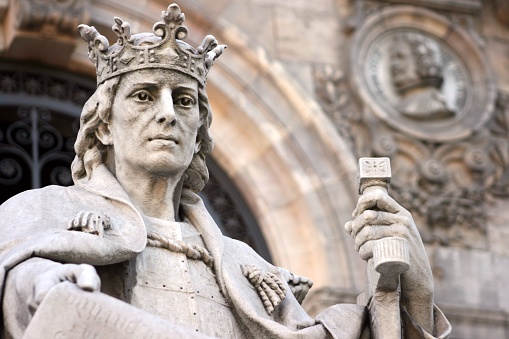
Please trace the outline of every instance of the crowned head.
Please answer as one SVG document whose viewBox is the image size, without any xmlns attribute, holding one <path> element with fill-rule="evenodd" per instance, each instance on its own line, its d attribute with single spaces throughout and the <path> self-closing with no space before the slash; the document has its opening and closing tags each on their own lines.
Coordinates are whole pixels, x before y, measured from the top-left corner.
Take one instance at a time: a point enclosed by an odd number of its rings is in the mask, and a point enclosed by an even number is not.
<svg viewBox="0 0 509 339">
<path fill-rule="evenodd" d="M 122 84 L 122 79 L 133 72 L 141 72 L 145 74 L 151 70 L 158 73 L 176 72 L 192 78 L 198 83 L 197 102 L 199 109 L 199 125 L 195 142 L 200 145 L 184 175 L 184 187 L 196 192 L 202 189 L 209 177 L 204 158 L 211 152 L 213 144 L 208 132 L 212 117 L 210 106 L 206 92 L 206 77 L 214 61 L 222 52 L 226 46 L 219 45 L 213 36 L 207 36 L 199 47 L 195 48 L 183 41 L 187 36 L 187 28 L 183 25 L 184 15 L 176 4 L 172 4 L 162 14 L 162 20 L 154 24 L 152 32 L 147 33 L 131 34 L 130 25 L 119 18 L 114 19 L 113 31 L 118 35 L 118 41 L 110 47 L 108 40 L 93 27 L 82 25 L 78 27 L 82 37 L 88 44 L 88 57 L 96 66 L 98 88 L 84 106 L 80 120 L 80 128 L 75 145 L 76 157 L 72 165 L 72 172 L 74 181 L 90 177 L 95 167 L 103 162 L 107 165 L 111 147 L 100 140 L 96 132 L 111 121 L 117 91 Z"/>
</svg>

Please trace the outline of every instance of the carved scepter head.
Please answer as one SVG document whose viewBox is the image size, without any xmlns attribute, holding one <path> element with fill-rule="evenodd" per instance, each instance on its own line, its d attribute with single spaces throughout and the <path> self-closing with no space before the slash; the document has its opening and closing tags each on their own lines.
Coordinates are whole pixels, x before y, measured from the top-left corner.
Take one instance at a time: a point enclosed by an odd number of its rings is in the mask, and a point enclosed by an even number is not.
<svg viewBox="0 0 509 339">
<path fill-rule="evenodd" d="M 369 187 L 380 187 L 388 191 L 389 186 L 391 179 L 391 174 L 390 159 L 386 157 L 381 157 L 377 158 L 359 158 L 359 182 L 358 184 L 359 194 L 363 194 L 364 190 Z"/>
</svg>

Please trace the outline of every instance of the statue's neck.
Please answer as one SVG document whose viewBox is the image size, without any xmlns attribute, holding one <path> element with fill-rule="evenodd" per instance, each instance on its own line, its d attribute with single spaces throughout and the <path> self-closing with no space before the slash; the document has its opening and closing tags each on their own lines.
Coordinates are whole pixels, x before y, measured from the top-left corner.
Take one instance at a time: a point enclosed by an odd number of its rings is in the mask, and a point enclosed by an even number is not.
<svg viewBox="0 0 509 339">
<path fill-rule="evenodd" d="M 144 215 L 169 221 L 178 221 L 178 210 L 182 190 L 183 174 L 168 176 L 162 176 L 152 175 L 143 171 L 117 171 L 115 175 L 118 181 L 130 198 L 136 208 Z"/>
</svg>

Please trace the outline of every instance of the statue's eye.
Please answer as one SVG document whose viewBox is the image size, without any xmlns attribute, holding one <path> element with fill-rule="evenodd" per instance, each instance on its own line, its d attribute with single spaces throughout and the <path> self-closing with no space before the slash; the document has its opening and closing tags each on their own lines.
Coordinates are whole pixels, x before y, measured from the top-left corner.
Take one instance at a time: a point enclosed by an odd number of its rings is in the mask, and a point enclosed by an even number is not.
<svg viewBox="0 0 509 339">
<path fill-rule="evenodd" d="M 140 91 L 136 93 L 135 96 L 138 101 L 144 102 L 149 101 L 153 101 L 152 96 L 151 98 L 150 94 L 145 91 Z"/>
<path fill-rule="evenodd" d="M 191 97 L 186 95 L 182 95 L 182 96 L 177 97 L 175 101 L 175 105 L 186 108 L 190 108 L 195 104 L 195 100 Z"/>
</svg>

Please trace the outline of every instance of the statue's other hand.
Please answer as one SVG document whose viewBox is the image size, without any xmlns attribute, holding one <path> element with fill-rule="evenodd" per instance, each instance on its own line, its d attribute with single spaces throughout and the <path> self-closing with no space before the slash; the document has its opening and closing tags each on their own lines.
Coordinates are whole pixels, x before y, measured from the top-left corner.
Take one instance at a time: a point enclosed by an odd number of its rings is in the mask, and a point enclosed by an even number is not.
<svg viewBox="0 0 509 339">
<path fill-rule="evenodd" d="M 75 231 L 79 231 L 91 234 L 97 235 L 100 237 L 104 237 L 104 231 L 112 226 L 111 225 L 110 218 L 106 214 L 98 212 L 90 211 L 79 211 L 72 220 L 68 223 L 68 230 Z"/>
<path fill-rule="evenodd" d="M 421 239 L 409 212 L 401 206 L 384 191 L 380 189 L 368 192 L 361 196 L 352 215 L 354 219 L 345 224 L 345 229 L 355 239 L 355 247 L 363 260 L 368 260 L 372 258 L 374 246 L 377 240 L 389 237 L 400 237 L 409 241 L 413 238 Z"/>
<path fill-rule="evenodd" d="M 354 238 L 356 248 L 363 259 L 368 260 L 372 258 L 375 243 L 380 239 L 390 237 L 399 237 L 405 239 L 409 248 L 410 269 L 401 275 L 401 302 L 413 320 L 428 332 L 433 330 L 433 280 L 431 270 L 423 243 L 411 214 L 388 195 L 384 189 L 373 189 L 365 192 L 358 200 L 357 206 L 353 213 L 353 220 L 346 223 L 345 228 Z"/>
<path fill-rule="evenodd" d="M 32 314 L 34 313 L 49 291 L 55 286 L 65 281 L 68 281 L 74 283 L 83 290 L 91 292 L 99 291 L 101 284 L 100 279 L 94 267 L 87 264 L 82 264 L 78 265 L 74 264 L 62 264 L 44 272 L 35 277 L 32 294 L 28 300 L 28 306 Z"/>
<path fill-rule="evenodd" d="M 348 233 L 351 234 L 355 241 L 355 247 L 362 259 L 367 260 L 371 259 L 373 255 L 373 249 L 377 240 L 389 237 L 399 237 L 404 239 L 408 242 L 410 257 L 410 269 L 402 275 L 402 294 L 411 294 L 416 291 L 426 291 L 432 294 L 433 286 L 433 281 L 431 271 L 423 243 L 413 219 L 410 213 L 386 193 L 382 188 L 364 193 L 359 199 L 356 208 L 353 213 L 353 220 L 346 223 L 345 228 Z"/>
<path fill-rule="evenodd" d="M 292 293 L 301 305 L 309 291 L 313 285 L 313 281 L 306 277 L 299 276 L 281 267 L 277 267 L 280 272 L 285 279 Z"/>
</svg>

